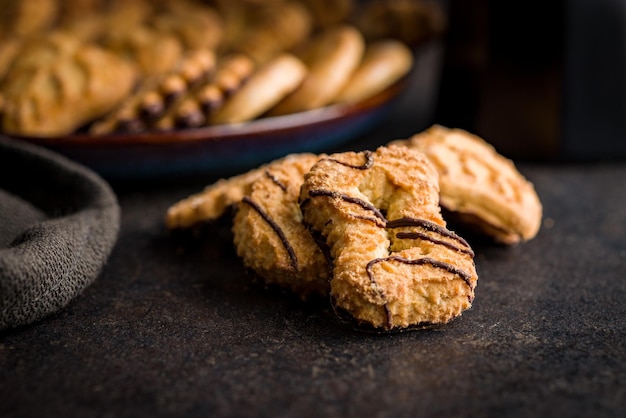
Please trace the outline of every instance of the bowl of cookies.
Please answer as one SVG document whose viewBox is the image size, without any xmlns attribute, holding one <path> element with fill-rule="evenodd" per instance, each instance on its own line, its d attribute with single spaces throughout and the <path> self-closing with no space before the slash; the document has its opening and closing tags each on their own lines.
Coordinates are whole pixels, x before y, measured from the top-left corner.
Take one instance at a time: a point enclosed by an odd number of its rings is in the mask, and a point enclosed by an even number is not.
<svg viewBox="0 0 626 418">
<path fill-rule="evenodd" d="M 53 0 L 32 0 L 12 3 L 0 16 L 0 133 L 54 149 L 110 177 L 145 176 L 246 168 L 292 152 L 319 151 L 355 137 L 382 119 L 393 100 L 402 92 L 414 63 L 414 53 L 422 42 L 441 33 L 446 22 L 437 3 L 405 0 L 374 2 L 307 0 L 238 1 L 154 0 L 111 1 Z M 372 22 L 396 20 L 396 24 L 386 26 Z"/>
</svg>

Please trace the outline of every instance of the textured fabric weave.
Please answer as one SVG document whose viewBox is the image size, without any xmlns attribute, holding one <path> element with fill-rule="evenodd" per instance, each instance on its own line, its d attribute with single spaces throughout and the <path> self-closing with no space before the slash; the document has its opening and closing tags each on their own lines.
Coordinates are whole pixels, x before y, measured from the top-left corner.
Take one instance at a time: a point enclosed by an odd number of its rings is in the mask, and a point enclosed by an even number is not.
<svg viewBox="0 0 626 418">
<path fill-rule="evenodd" d="M 64 307 L 96 279 L 109 256 L 118 236 L 120 220 L 120 209 L 115 195 L 106 182 L 90 170 L 54 152 L 22 141 L 0 137 L 0 330 L 27 324 L 38 320 Z"/>
</svg>

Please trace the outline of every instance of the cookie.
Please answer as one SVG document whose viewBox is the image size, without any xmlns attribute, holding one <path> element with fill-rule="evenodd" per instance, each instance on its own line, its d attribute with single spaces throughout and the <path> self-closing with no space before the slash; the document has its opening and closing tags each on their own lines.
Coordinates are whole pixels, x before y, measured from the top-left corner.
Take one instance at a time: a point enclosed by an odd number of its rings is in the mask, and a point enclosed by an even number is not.
<svg viewBox="0 0 626 418">
<path fill-rule="evenodd" d="M 169 207 L 166 213 L 165 222 L 166 227 L 171 230 L 189 228 L 204 222 L 210 222 L 218 219 L 234 205 L 241 201 L 243 197 L 250 194 L 252 183 L 264 175 L 266 166 L 261 166 L 245 173 L 228 178 L 223 178 L 208 186 L 202 191 L 181 200 Z"/>
<path fill-rule="evenodd" d="M 446 11 L 438 1 L 395 0 L 366 1 L 353 17 L 354 23 L 362 32 L 367 40 L 371 42 L 378 39 L 391 38 L 397 39 L 408 45 L 417 46 L 429 39 L 443 34 L 448 25 Z"/>
<path fill-rule="evenodd" d="M 302 216 L 298 203 L 300 188 L 306 172 L 319 160 L 319 156 L 307 153 L 288 156 L 268 165 L 258 179 L 252 183 L 250 193 L 243 197 L 237 208 L 233 223 L 233 233 L 236 250 L 247 268 L 251 269 L 267 283 L 277 285 L 289 289 L 303 298 L 313 295 L 327 295 L 329 291 L 329 272 L 324 254 L 302 222 Z"/>
<path fill-rule="evenodd" d="M 177 101 L 196 86 L 204 81 L 214 72 L 216 65 L 216 57 L 213 51 L 205 49 L 187 51 L 173 70 L 154 79 L 144 80 L 134 93 L 128 96 L 115 110 L 93 124 L 89 130 L 91 134 L 102 135 L 114 132 L 135 132 L 145 130 L 153 126 L 173 105 Z"/>
<path fill-rule="evenodd" d="M 298 87 L 302 82 L 307 72 L 306 68 L 302 62 L 293 55 L 285 53 L 273 58 L 259 68 L 250 77 L 244 85 L 225 101 L 224 105 L 209 116 L 209 124 L 216 124 L 239 123 L 251 120 L 261 115 Z"/>
<path fill-rule="evenodd" d="M 313 19 L 315 28 L 326 28 L 348 21 L 358 6 L 356 0 L 301 0 L 302 3 L 309 9 Z"/>
<path fill-rule="evenodd" d="M 471 306 L 477 281 L 477 276 L 473 260 L 473 252 L 465 240 L 447 229 L 440 212 L 439 201 L 438 172 L 422 153 L 402 146 L 379 147 L 375 152 L 350 152 L 334 154 L 320 160 L 305 176 L 299 200 L 304 222 L 315 235 L 319 234 L 328 246 L 328 250 L 334 264 L 330 284 L 332 300 L 338 312 L 347 313 L 360 324 L 380 330 L 397 330 L 430 326 L 449 322 Z"/>
<path fill-rule="evenodd" d="M 269 112 L 269 116 L 275 116 L 299 112 L 321 107 L 331 103 L 339 92 L 347 82 L 361 61 L 365 45 L 362 35 L 354 27 L 347 25 L 343 25 L 327 29 L 315 36 L 298 56 L 303 60 L 308 70 L 307 74 L 301 85 Z"/>
<path fill-rule="evenodd" d="M 62 42 L 63 35 L 48 37 L 39 47 L 26 48 L 7 75 L 1 87 L 5 100 L 4 112 L 2 116 L 2 131 L 11 134 L 37 136 L 62 136 L 72 133 L 82 126 L 112 110 L 129 94 L 133 87 L 137 76 L 135 67 L 125 60 L 93 44 L 81 44 L 72 39 Z"/>
<path fill-rule="evenodd" d="M 181 59 L 184 53 L 183 46 L 177 38 L 171 34 L 160 32 L 145 26 L 138 26 L 132 31 L 121 31 L 118 36 L 110 35 L 105 44 L 106 48 L 120 56 L 135 62 L 140 70 L 143 77 L 152 77 L 164 74 L 174 69 L 176 65 Z"/>
<path fill-rule="evenodd" d="M 252 5 L 248 5 L 248 10 L 245 17 L 243 33 L 236 38 L 230 47 L 233 51 L 246 54 L 254 60 L 259 65 L 266 62 L 279 54 L 289 51 L 307 39 L 312 31 L 312 18 L 310 12 L 298 1 L 279 1 L 269 2 L 265 1 Z"/>
<path fill-rule="evenodd" d="M 382 40 L 371 43 L 367 46 L 361 62 L 344 87 L 333 101 L 339 103 L 351 103 L 358 102 L 373 96 L 387 88 L 407 74 L 411 70 L 413 63 L 413 56 L 411 51 L 401 42 L 394 40 Z"/>
<path fill-rule="evenodd" d="M 152 26 L 164 34 L 170 34 L 177 37 L 184 46 L 186 50 L 205 49 L 215 50 L 221 42 L 224 34 L 222 17 L 210 5 L 199 2 L 181 2 L 168 2 L 165 6 L 165 10 L 151 19 Z"/>
<path fill-rule="evenodd" d="M 441 190 L 440 203 L 458 221 L 492 237 L 497 241 L 508 245 L 531 239 L 539 232 L 542 215 L 542 205 L 533 185 L 519 172 L 513 162 L 501 155 L 483 139 L 460 129 L 451 129 L 436 125 L 406 140 L 394 141 L 392 143 L 413 148 L 425 153 L 438 170 L 440 177 L 439 181 Z"/>
</svg>

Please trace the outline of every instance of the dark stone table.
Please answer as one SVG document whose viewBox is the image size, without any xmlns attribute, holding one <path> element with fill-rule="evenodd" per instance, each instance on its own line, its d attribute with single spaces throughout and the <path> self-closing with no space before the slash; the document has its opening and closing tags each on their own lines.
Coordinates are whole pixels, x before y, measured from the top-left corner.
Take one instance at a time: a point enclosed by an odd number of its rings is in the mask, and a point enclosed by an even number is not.
<svg viewBox="0 0 626 418">
<path fill-rule="evenodd" d="M 163 225 L 163 215 L 170 204 L 202 189 L 213 177 L 134 184 L 113 184 L 123 212 L 120 237 L 99 279 L 65 309 L 41 322 L 0 334 L 0 417 L 294 417 L 315 416 L 338 417 L 622 417 L 626 412 L 626 164 L 618 162 L 572 163 L 536 163 L 520 161 L 519 168 L 535 185 L 544 206 L 544 222 L 537 238 L 509 249 L 472 236 L 467 237 L 475 251 L 479 279 L 474 307 L 446 326 L 431 330 L 381 335 L 356 331 L 336 319 L 326 300 L 302 301 L 278 290 L 265 288 L 247 274 L 234 251 L 227 219 L 204 229 L 202 235 L 184 239 L 168 234 Z M 426 128 L 429 114 L 404 106 L 390 118 L 404 123 L 386 123 L 345 148 L 366 148 Z"/>
</svg>

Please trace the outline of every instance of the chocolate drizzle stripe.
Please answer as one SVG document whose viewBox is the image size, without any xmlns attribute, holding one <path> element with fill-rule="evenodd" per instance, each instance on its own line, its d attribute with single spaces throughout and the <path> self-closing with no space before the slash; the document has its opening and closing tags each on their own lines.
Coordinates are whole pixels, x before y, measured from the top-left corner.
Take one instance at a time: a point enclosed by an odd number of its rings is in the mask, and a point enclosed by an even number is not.
<svg viewBox="0 0 626 418">
<path fill-rule="evenodd" d="M 400 239 L 419 239 L 432 242 L 432 243 L 446 247 L 454 251 L 460 252 L 468 255 L 474 258 L 474 252 L 470 249 L 457 246 L 445 241 L 433 238 L 426 234 L 419 232 L 400 232 L 395 236 Z"/>
<path fill-rule="evenodd" d="M 347 167 L 356 169 L 360 170 L 364 170 L 368 169 L 372 167 L 374 163 L 374 159 L 371 151 L 364 151 L 363 154 L 365 158 L 365 163 L 362 165 L 354 165 L 332 158 L 326 158 L 326 160 L 334 162 L 343 165 Z"/>
<path fill-rule="evenodd" d="M 469 243 L 465 239 L 441 226 L 430 221 L 414 218 L 406 217 L 388 221 L 386 227 L 389 228 L 394 228 L 410 226 L 416 226 L 421 227 L 425 229 L 439 234 L 448 238 L 456 240 L 464 246 L 470 248 Z"/>
<path fill-rule="evenodd" d="M 275 176 L 268 170 L 266 170 L 265 173 L 266 177 L 267 177 L 275 184 L 279 187 L 285 192 L 287 192 L 287 186 Z"/>
<path fill-rule="evenodd" d="M 352 197 L 345 194 L 324 189 L 315 189 L 309 191 L 309 196 L 314 197 L 321 196 L 325 196 L 330 197 L 334 199 L 339 199 L 349 203 L 356 204 L 360 206 L 364 209 L 372 212 L 378 220 L 382 221 L 383 224 L 380 226 L 384 226 L 387 222 L 385 217 L 380 210 L 370 203 L 358 198 Z"/>
<path fill-rule="evenodd" d="M 247 196 L 242 198 L 242 202 L 247 204 L 255 210 L 261 217 L 274 231 L 280 239 L 284 247 L 287 252 L 292 265 L 294 271 L 298 271 L 298 261 L 294 250 L 283 231 L 277 223 L 271 219 L 269 215 L 255 202 Z"/>
<path fill-rule="evenodd" d="M 437 268 L 445 270 L 460 277 L 472 290 L 473 288 L 471 281 L 471 276 L 467 273 L 447 263 L 443 262 L 427 257 L 416 259 L 409 259 L 398 256 L 391 256 L 384 258 L 377 258 L 370 261 L 366 266 L 366 270 L 371 281 L 377 286 L 377 284 L 372 270 L 374 265 L 386 261 L 396 261 L 410 265 L 423 265 L 427 264 Z"/>
</svg>

